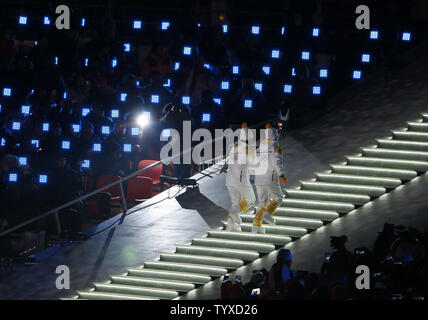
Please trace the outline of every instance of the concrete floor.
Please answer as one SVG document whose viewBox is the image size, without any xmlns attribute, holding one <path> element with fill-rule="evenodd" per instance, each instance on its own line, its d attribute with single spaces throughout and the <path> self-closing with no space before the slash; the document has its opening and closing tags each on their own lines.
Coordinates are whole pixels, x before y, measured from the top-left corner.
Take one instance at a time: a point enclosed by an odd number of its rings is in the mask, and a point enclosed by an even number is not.
<svg viewBox="0 0 428 320">
<path fill-rule="evenodd" d="M 156 260 L 161 252 L 173 252 L 177 244 L 187 243 L 194 237 L 204 235 L 208 229 L 220 226 L 221 220 L 225 218 L 230 199 L 224 186 L 225 174 L 212 173 L 212 177 L 201 178 L 199 189 L 190 190 L 174 199 L 167 199 L 167 191 L 130 210 L 131 214 L 125 218 L 124 223 L 111 228 L 93 237 L 86 242 L 51 248 L 38 256 L 39 263 L 35 265 L 15 265 L 0 273 L 0 299 L 54 299 L 73 295 L 75 290 L 90 287 L 92 282 L 108 280 L 108 275 L 124 273 L 128 267 L 140 266 L 144 260 Z M 330 163 L 344 162 L 344 155 L 358 153 L 360 147 L 374 144 L 374 139 L 390 135 L 390 130 L 404 127 L 407 121 L 419 118 L 419 113 L 428 111 L 427 59 L 422 59 L 386 79 L 374 77 L 362 85 L 350 88 L 344 99 L 333 101 L 327 114 L 310 125 L 295 132 L 287 132 L 282 139 L 288 180 L 287 188 L 297 187 L 300 180 L 313 178 L 313 172 L 327 170 Z M 348 234 L 348 247 L 363 246 L 371 247 L 376 236 L 386 221 L 420 228 L 428 226 L 428 217 L 425 213 L 428 206 L 428 175 L 423 175 L 372 202 L 288 245 L 294 256 L 294 268 L 318 272 L 324 257 L 324 253 L 329 250 L 329 236 Z M 182 299 L 197 299 L 217 298 L 221 281 L 217 280 L 191 292 Z M 269 269 L 275 259 L 275 252 L 235 271 L 246 283 L 253 269 L 264 267 Z M 70 268 L 71 288 L 67 290 L 57 290 L 55 286 L 56 275 L 55 270 L 58 265 L 66 265 Z M 98 226 L 97 230 L 102 230 L 118 218 L 114 217 Z M 211 168 L 211 172 L 219 168 Z M 176 192 L 175 187 L 171 194 Z"/>
</svg>

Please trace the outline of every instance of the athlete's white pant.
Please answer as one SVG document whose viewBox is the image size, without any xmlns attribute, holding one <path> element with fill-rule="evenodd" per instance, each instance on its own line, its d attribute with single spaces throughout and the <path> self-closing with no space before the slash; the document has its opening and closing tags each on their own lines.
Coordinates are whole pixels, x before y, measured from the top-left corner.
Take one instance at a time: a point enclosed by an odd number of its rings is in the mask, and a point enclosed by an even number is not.
<svg viewBox="0 0 428 320">
<path fill-rule="evenodd" d="M 240 225 L 242 221 L 239 214 L 244 212 L 251 208 L 254 204 L 256 199 L 252 186 L 227 186 L 230 195 L 231 201 L 231 206 L 229 212 L 229 218 L 231 218 L 235 224 Z"/>
<path fill-rule="evenodd" d="M 265 212 L 267 212 L 271 215 L 273 215 L 275 211 L 283 201 L 283 193 L 281 188 L 279 184 L 271 184 L 273 185 L 257 186 L 256 185 L 256 189 L 258 198 L 257 209 L 255 217 L 253 221 L 253 225 L 259 227 L 262 225 L 262 217 Z"/>
</svg>

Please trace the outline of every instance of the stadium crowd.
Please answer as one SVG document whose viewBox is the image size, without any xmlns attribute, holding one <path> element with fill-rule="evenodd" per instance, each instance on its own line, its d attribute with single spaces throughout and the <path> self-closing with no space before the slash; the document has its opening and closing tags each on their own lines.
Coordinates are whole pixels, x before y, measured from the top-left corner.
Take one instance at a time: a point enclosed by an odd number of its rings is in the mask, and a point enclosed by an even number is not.
<svg viewBox="0 0 428 320">
<path fill-rule="evenodd" d="M 158 160 L 161 143 L 159 137 L 168 134 L 168 128 L 180 129 L 184 120 L 191 120 L 193 129 L 204 127 L 212 130 L 246 122 L 254 124 L 270 118 L 289 108 L 292 110 L 292 125 L 298 126 L 311 117 L 320 114 L 331 87 L 339 88 L 352 80 L 348 74 L 356 63 L 367 72 L 373 67 L 361 62 L 361 52 L 354 49 L 368 40 L 361 37 L 342 39 L 344 33 L 323 27 L 323 16 L 320 2 L 315 1 L 311 9 L 295 7 L 287 11 L 287 27 L 270 28 L 261 38 L 259 26 L 242 28 L 234 33 L 228 30 L 231 26 L 220 21 L 202 26 L 193 20 L 158 21 L 158 28 L 149 34 L 138 35 L 142 21 L 135 21 L 124 30 L 109 14 L 98 24 L 74 20 L 71 30 L 62 30 L 37 28 L 36 34 L 29 32 L 26 18 L 13 26 L 4 24 L 0 35 L 0 200 L 2 207 L 0 230 L 13 226 L 95 188 L 97 178 L 104 175 L 124 176 L 137 169 L 141 160 Z M 79 214 L 77 226 L 73 221 L 73 229 L 80 230 L 87 208 L 83 202 L 71 208 Z M 338 74 L 330 81 L 321 70 L 330 70 Z M 335 41 L 344 41 L 338 53 L 333 50 Z M 385 61 L 385 51 L 371 47 Z"/>
<path fill-rule="evenodd" d="M 427 258 L 428 238 L 427 229 L 423 233 L 414 228 L 385 223 L 383 230 L 379 232 L 372 248 L 360 247 L 351 251 L 346 248 L 347 236 L 331 237 L 330 245 L 334 251 L 326 254 L 326 259 L 322 263 L 319 273 L 303 271 L 297 271 L 292 268 L 293 255 L 289 249 L 279 249 L 277 258 L 270 271 L 265 269 L 254 270 L 250 282 L 243 285 L 239 276 L 232 281 L 228 279 L 224 280 L 221 289 L 221 299 L 230 300 L 242 299 L 257 300 L 349 300 L 424 300 L 427 294 L 428 282 L 428 262 Z M 370 273 L 365 289 L 357 289 L 356 280 L 360 273 L 356 273 L 356 267 L 360 265 L 368 266 Z"/>
</svg>

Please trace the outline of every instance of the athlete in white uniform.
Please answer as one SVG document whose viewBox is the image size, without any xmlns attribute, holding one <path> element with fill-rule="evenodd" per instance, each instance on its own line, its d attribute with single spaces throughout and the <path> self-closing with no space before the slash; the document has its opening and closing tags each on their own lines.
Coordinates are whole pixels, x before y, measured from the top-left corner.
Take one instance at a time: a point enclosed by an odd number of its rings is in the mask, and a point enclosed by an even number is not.
<svg viewBox="0 0 428 320">
<path fill-rule="evenodd" d="M 255 150 L 247 144 L 248 136 L 248 129 L 245 122 L 241 127 L 239 140 L 231 149 L 228 159 L 228 169 L 226 177 L 226 186 L 229 192 L 231 200 L 231 205 L 228 217 L 226 230 L 231 231 L 241 231 L 240 225 L 242 221 L 240 214 L 250 209 L 255 204 L 255 195 L 250 182 L 249 172 L 249 168 L 255 157 Z"/>
<path fill-rule="evenodd" d="M 255 182 L 258 199 L 257 210 L 253 222 L 252 232 L 259 233 L 264 233 L 264 228 L 262 228 L 262 220 L 270 224 L 275 224 L 275 221 L 272 216 L 283 200 L 283 194 L 280 183 L 285 184 L 286 182 L 283 163 L 283 156 L 281 148 L 278 141 L 279 137 L 278 131 L 267 124 L 265 132 L 265 138 L 261 142 L 258 150 L 259 152 L 259 161 L 258 166 L 260 170 L 255 170 Z"/>
</svg>

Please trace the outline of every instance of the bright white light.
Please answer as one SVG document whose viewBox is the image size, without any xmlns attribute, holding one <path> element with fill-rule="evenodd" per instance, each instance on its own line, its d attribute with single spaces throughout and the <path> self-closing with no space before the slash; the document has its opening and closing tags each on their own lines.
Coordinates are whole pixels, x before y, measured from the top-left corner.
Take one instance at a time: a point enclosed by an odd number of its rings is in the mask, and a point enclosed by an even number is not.
<svg viewBox="0 0 428 320">
<path fill-rule="evenodd" d="M 142 21 L 140 20 L 134 20 L 133 24 L 133 28 L 136 29 L 141 29 L 142 25 Z"/>
<path fill-rule="evenodd" d="M 321 92 L 321 87 L 319 86 L 313 86 L 312 91 L 313 94 L 315 95 L 319 95 Z"/>
<path fill-rule="evenodd" d="M 80 131 L 80 125 L 78 124 L 72 124 L 72 129 L 74 133 L 79 133 Z"/>
<path fill-rule="evenodd" d="M 213 101 L 218 104 L 221 105 L 221 98 L 213 98 Z"/>
<path fill-rule="evenodd" d="M 82 110 L 82 116 L 85 117 L 90 113 L 90 109 L 85 107 L 83 107 Z"/>
<path fill-rule="evenodd" d="M 37 149 L 39 146 L 39 140 L 35 139 L 33 139 L 32 141 L 31 139 L 31 144 L 35 146 Z"/>
<path fill-rule="evenodd" d="M 320 78 L 327 78 L 328 76 L 328 70 L 326 69 L 320 69 L 319 74 Z"/>
<path fill-rule="evenodd" d="M 47 182 L 47 175 L 41 174 L 39 176 L 39 183 L 44 184 L 48 183 Z"/>
<path fill-rule="evenodd" d="M 285 33 L 285 26 L 281 27 L 281 35 L 284 35 Z"/>
<path fill-rule="evenodd" d="M 251 29 L 251 33 L 257 35 L 258 35 L 260 31 L 260 27 L 258 26 L 252 26 Z"/>
<path fill-rule="evenodd" d="M 169 22 L 165 21 L 164 20 L 161 24 L 161 29 L 163 30 L 167 30 L 169 28 L 170 24 Z"/>
<path fill-rule="evenodd" d="M 370 62 L 371 57 L 370 54 L 362 54 L 362 56 L 361 61 L 366 63 Z"/>
<path fill-rule="evenodd" d="M 69 150 L 70 148 L 70 141 L 62 141 L 61 147 L 62 145 L 62 149 Z"/>
<path fill-rule="evenodd" d="M 188 46 L 184 46 L 186 47 L 183 47 L 183 54 L 186 55 L 191 55 L 192 49 L 192 48 Z"/>
<path fill-rule="evenodd" d="M 115 58 L 113 59 L 112 60 L 112 66 L 114 69 L 117 65 L 117 59 Z"/>
<path fill-rule="evenodd" d="M 295 68 L 293 67 L 291 70 L 291 74 L 292 76 L 296 76 Z"/>
<path fill-rule="evenodd" d="M 25 115 L 28 115 L 30 112 L 30 106 L 28 105 L 22 105 L 21 108 L 21 113 Z"/>
<path fill-rule="evenodd" d="M 87 19 L 83 18 L 81 20 L 81 27 L 84 27 L 86 22 L 86 20 Z"/>
<path fill-rule="evenodd" d="M 279 58 L 280 51 L 276 49 L 273 49 L 271 52 L 271 57 L 274 58 Z"/>
<path fill-rule="evenodd" d="M 261 83 L 255 83 L 254 85 L 255 89 L 261 92 L 262 92 L 263 86 L 263 84 Z"/>
<path fill-rule="evenodd" d="M 403 32 L 402 35 L 402 41 L 410 41 L 411 39 L 411 33 L 407 32 Z"/>
<path fill-rule="evenodd" d="M 318 37 L 319 35 L 319 28 L 313 28 L 312 32 L 312 36 L 314 37 Z"/>
<path fill-rule="evenodd" d="M 11 88 L 3 88 L 3 95 L 6 96 L 11 96 L 11 92 L 12 92 Z"/>
<path fill-rule="evenodd" d="M 138 116 L 137 119 L 137 124 L 142 128 L 146 127 L 150 122 L 150 112 L 144 112 Z"/>
<path fill-rule="evenodd" d="M 63 99 L 67 99 L 67 93 L 65 90 L 63 94 Z"/>
<path fill-rule="evenodd" d="M 232 69 L 232 73 L 235 74 L 239 74 L 239 66 L 233 66 Z"/>
<path fill-rule="evenodd" d="M 224 90 L 228 90 L 229 88 L 229 82 L 227 81 L 222 81 L 221 84 L 221 89 Z"/>
<path fill-rule="evenodd" d="M 19 162 L 21 166 L 26 166 L 27 164 L 27 159 L 28 161 L 27 157 L 19 157 Z"/>
<path fill-rule="evenodd" d="M 50 20 L 49 17 L 45 16 L 44 19 L 44 25 L 49 25 L 50 24 Z"/>
<path fill-rule="evenodd" d="M 120 96 L 120 101 L 124 102 L 125 100 L 126 102 L 127 93 L 121 93 Z"/>
<path fill-rule="evenodd" d="M 49 130 L 49 123 L 43 123 L 42 126 L 42 131 L 44 132 L 48 132 Z"/>
<path fill-rule="evenodd" d="M 292 85 L 290 84 L 285 84 L 284 87 L 283 91 L 285 92 L 283 93 L 291 93 L 292 91 Z"/>
<path fill-rule="evenodd" d="M 302 51 L 301 55 L 301 59 L 304 60 L 309 60 L 310 58 L 310 52 L 308 51 Z"/>
<path fill-rule="evenodd" d="M 15 130 L 20 130 L 21 128 L 21 123 L 19 122 L 14 121 L 13 123 L 12 121 L 12 129 Z"/>
<path fill-rule="evenodd" d="M 102 126 L 101 129 L 101 133 L 106 135 L 110 134 L 110 127 L 108 126 Z"/>
<path fill-rule="evenodd" d="M 228 33 L 228 25 L 224 24 L 222 26 L 223 33 Z"/>
<path fill-rule="evenodd" d="M 244 108 L 251 108 L 253 107 L 253 103 L 252 100 L 248 99 L 244 100 Z"/>
<path fill-rule="evenodd" d="M 130 152 L 132 151 L 132 147 L 131 144 L 124 144 L 123 147 L 123 152 Z"/>
<path fill-rule="evenodd" d="M 190 104 L 190 97 L 188 96 L 183 96 L 182 99 L 182 103 L 186 105 Z"/>
<path fill-rule="evenodd" d="M 111 111 L 111 117 L 114 118 L 119 118 L 119 111 L 118 109 L 114 109 L 112 110 Z"/>
<path fill-rule="evenodd" d="M 270 74 L 270 66 L 263 66 L 262 69 L 265 74 L 268 75 Z"/>
<path fill-rule="evenodd" d="M 19 19 L 19 24 L 26 25 L 27 23 L 27 17 L 25 16 L 20 16 Z"/>
<path fill-rule="evenodd" d="M 84 161 L 83 159 L 82 166 L 81 164 L 82 168 L 90 168 L 90 160 L 85 159 Z"/>
<path fill-rule="evenodd" d="M 203 113 L 202 116 L 202 122 L 210 122 L 211 120 L 211 114 L 209 113 Z"/>
<path fill-rule="evenodd" d="M 140 129 L 135 127 L 131 128 L 131 135 L 134 136 L 138 136 L 140 133 Z"/>
<path fill-rule="evenodd" d="M 180 63 L 179 62 L 175 62 L 174 66 L 174 70 L 179 70 L 180 66 Z"/>
<path fill-rule="evenodd" d="M 17 182 L 17 174 L 15 173 L 10 173 L 9 176 L 9 182 Z"/>
<path fill-rule="evenodd" d="M 101 144 L 99 143 L 94 143 L 93 146 L 93 151 L 97 152 L 101 152 Z"/>
<path fill-rule="evenodd" d="M 163 87 L 170 87 L 171 85 L 171 79 L 167 79 L 167 82 L 163 84 Z"/>
<path fill-rule="evenodd" d="M 54 61 L 55 65 L 58 65 L 58 61 L 59 61 L 58 57 L 55 57 Z"/>
<path fill-rule="evenodd" d="M 171 136 L 171 130 L 169 129 L 164 129 L 164 131 L 163 129 L 161 133 L 162 137 L 163 137 L 167 138 Z"/>
<path fill-rule="evenodd" d="M 151 103 L 159 103 L 159 95 L 152 95 L 151 98 Z"/>
<path fill-rule="evenodd" d="M 0 146 L 3 147 L 6 145 L 6 140 L 3 136 L 0 141 Z"/>
<path fill-rule="evenodd" d="M 88 65 L 89 59 L 87 58 L 85 58 L 84 63 L 85 67 L 89 66 Z"/>
<path fill-rule="evenodd" d="M 354 70 L 353 73 L 353 79 L 360 79 L 361 77 L 361 71 L 359 70 Z"/>
<path fill-rule="evenodd" d="M 374 30 L 370 32 L 370 39 L 378 39 L 379 35 L 379 32 L 376 30 Z"/>
<path fill-rule="evenodd" d="M 126 52 L 130 52 L 131 45 L 128 43 L 124 43 L 124 51 Z"/>
</svg>

